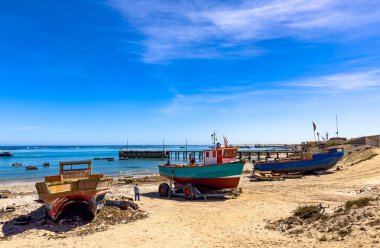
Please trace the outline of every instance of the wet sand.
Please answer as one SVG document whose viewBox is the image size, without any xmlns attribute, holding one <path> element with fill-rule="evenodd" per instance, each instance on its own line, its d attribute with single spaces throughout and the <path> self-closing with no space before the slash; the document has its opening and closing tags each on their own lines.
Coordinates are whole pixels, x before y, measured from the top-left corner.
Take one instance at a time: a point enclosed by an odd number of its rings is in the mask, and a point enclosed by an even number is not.
<svg viewBox="0 0 380 248">
<path fill-rule="evenodd" d="M 329 207 L 325 211 L 330 211 L 343 204 L 348 200 L 355 199 L 364 195 L 378 195 L 380 180 L 380 156 L 376 156 L 351 166 L 347 161 L 340 162 L 341 171 L 332 170 L 327 175 L 309 175 L 299 179 L 289 179 L 284 181 L 262 182 L 251 182 L 248 174 L 244 174 L 240 186 L 244 190 L 239 198 L 219 198 L 204 200 L 187 201 L 181 198 L 159 198 L 157 191 L 159 182 L 149 182 L 140 185 L 142 196 L 139 203 L 140 208 L 148 212 L 149 217 L 124 224 L 109 226 L 107 230 L 81 236 L 69 235 L 59 238 L 57 234 L 45 229 L 31 229 L 13 236 L 4 237 L 4 233 L 0 233 L 0 247 L 7 247 L 87 247 L 240 247 L 377 247 L 374 238 L 363 233 L 349 235 L 344 240 L 323 242 L 314 237 L 308 237 L 303 235 L 295 236 L 290 236 L 275 230 L 266 229 L 267 222 L 289 217 L 300 204 L 317 204 L 321 203 Z M 12 215 L 28 214 L 42 205 L 34 201 L 37 197 L 33 183 L 15 183 L 13 184 L 0 184 L 0 189 L 10 189 L 13 194 L 11 198 L 5 199 L 0 199 L 0 208 L 14 204 L 16 210 Z M 116 197 L 123 196 L 132 197 L 133 185 L 113 186 L 109 195 Z M 3 231 L 4 224 L 12 216 L 0 214 L 0 227 Z M 364 187 L 370 187 L 372 192 L 362 193 L 357 193 Z M 376 149 L 376 153 L 380 154 L 380 149 Z"/>
</svg>

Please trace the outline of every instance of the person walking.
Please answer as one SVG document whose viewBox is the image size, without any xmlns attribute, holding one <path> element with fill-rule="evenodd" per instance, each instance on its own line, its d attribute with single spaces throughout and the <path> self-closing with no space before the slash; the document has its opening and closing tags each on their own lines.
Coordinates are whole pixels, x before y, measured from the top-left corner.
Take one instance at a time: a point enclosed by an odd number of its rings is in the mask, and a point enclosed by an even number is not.
<svg viewBox="0 0 380 248">
<path fill-rule="evenodd" d="M 134 187 L 135 201 L 138 201 L 136 200 L 140 201 L 140 190 L 138 186 L 138 185 L 137 183 Z"/>
</svg>

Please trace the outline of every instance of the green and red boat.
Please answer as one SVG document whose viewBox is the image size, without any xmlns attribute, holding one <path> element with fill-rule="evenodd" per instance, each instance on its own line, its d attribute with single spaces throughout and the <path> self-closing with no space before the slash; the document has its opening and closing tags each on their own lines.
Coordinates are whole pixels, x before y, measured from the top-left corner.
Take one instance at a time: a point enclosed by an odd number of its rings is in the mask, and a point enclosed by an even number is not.
<svg viewBox="0 0 380 248">
<path fill-rule="evenodd" d="M 236 161 L 237 147 L 228 147 L 227 142 L 225 147 L 218 146 L 214 149 L 206 150 L 203 152 L 204 160 L 204 164 L 197 164 L 193 161 L 188 164 L 163 164 L 159 165 L 159 172 L 161 176 L 171 179 L 171 184 L 174 183 L 174 190 L 179 190 L 183 192 L 186 199 L 192 199 L 196 193 L 197 190 L 202 191 L 216 190 L 235 189 L 238 187 L 243 169 L 244 165 L 243 161 L 241 160 Z M 159 192 L 160 196 L 167 196 L 170 194 L 172 187 L 165 183 L 162 183 L 159 188 Z"/>
</svg>

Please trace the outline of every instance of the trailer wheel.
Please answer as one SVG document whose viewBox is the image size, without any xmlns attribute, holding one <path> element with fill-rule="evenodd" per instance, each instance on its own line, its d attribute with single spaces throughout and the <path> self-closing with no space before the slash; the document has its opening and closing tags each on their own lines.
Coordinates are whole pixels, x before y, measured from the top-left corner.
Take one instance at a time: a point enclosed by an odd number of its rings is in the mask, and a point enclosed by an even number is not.
<svg viewBox="0 0 380 248">
<path fill-rule="evenodd" d="M 167 197 L 169 192 L 170 187 L 169 186 L 167 183 L 161 183 L 159 186 L 158 192 L 159 192 L 160 197 Z"/>
<path fill-rule="evenodd" d="M 190 200 L 194 198 L 195 194 L 195 191 L 192 185 L 190 184 L 186 184 L 183 189 L 184 197 L 186 200 Z"/>
</svg>

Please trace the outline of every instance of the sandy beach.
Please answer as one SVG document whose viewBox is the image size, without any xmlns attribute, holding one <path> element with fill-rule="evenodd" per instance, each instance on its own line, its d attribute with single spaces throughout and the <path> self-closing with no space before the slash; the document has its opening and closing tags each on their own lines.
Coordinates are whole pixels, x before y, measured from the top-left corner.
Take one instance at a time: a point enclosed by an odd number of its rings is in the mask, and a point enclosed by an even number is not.
<svg viewBox="0 0 380 248">
<path fill-rule="evenodd" d="M 147 212 L 148 217 L 123 224 L 109 225 L 106 230 L 83 235 L 76 235 L 74 230 L 58 234 L 46 228 L 30 228 L 23 232 L 12 235 L 4 235 L 4 227 L 8 221 L 20 215 L 29 213 L 42 206 L 36 202 L 37 196 L 34 183 L 22 183 L 0 184 L 0 190 L 9 189 L 13 195 L 9 198 L 0 199 L 0 208 L 14 205 L 17 211 L 0 215 L 0 247 L 140 247 L 378 247 L 380 238 L 375 231 L 367 226 L 363 227 L 364 222 L 352 223 L 352 232 L 343 238 L 337 239 L 326 232 L 327 240 L 321 241 L 320 233 L 312 234 L 308 232 L 296 234 L 291 234 L 267 228 L 268 223 L 291 216 L 293 212 L 298 206 L 306 204 L 323 204 L 327 213 L 331 213 L 347 201 L 365 196 L 376 197 L 380 191 L 380 156 L 372 156 L 362 153 L 359 157 L 351 156 L 338 163 L 340 170 L 333 169 L 325 175 L 308 175 L 298 179 L 288 179 L 284 181 L 256 182 L 250 181 L 251 173 L 244 173 L 240 185 L 243 192 L 238 198 L 221 198 L 187 201 L 181 198 L 159 198 L 157 191 L 159 182 L 149 182 L 141 184 L 142 198 L 138 204 L 141 209 Z M 123 196 L 132 197 L 133 185 L 114 185 L 107 197 L 118 197 Z M 378 210 L 378 201 L 374 201 L 371 206 Z M 376 214 L 367 218 L 375 221 L 379 217 Z M 375 155 L 380 154 L 380 149 L 373 149 Z M 252 165 L 246 164 L 247 169 Z"/>
</svg>

